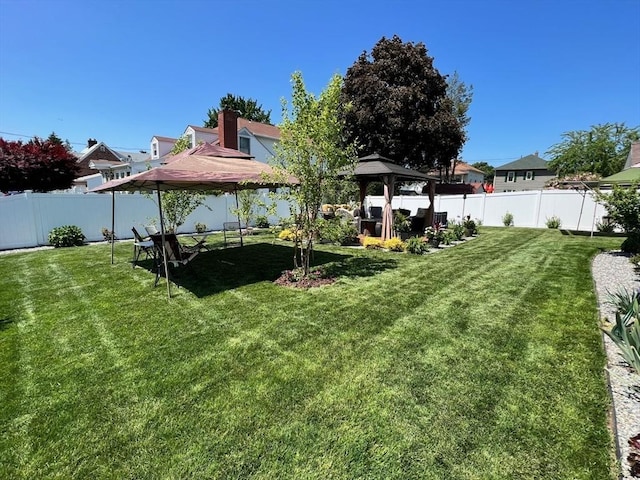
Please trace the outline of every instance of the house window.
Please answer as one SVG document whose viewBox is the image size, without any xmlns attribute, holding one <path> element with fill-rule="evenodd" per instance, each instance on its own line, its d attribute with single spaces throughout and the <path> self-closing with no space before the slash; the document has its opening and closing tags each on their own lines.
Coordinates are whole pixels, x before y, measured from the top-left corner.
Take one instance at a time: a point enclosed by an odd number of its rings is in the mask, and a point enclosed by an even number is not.
<svg viewBox="0 0 640 480">
<path fill-rule="evenodd" d="M 158 156 L 158 152 L 157 143 L 153 143 L 152 148 L 152 154 L 153 158 L 157 158 Z"/>
<path fill-rule="evenodd" d="M 239 149 L 240 151 L 245 153 L 250 154 L 250 138 L 240 136 L 239 139 Z"/>
<path fill-rule="evenodd" d="M 509 171 L 507 174 L 506 182 L 515 182 L 515 172 L 513 171 Z"/>
<path fill-rule="evenodd" d="M 534 172 L 532 171 L 526 171 L 525 174 L 525 180 L 529 181 L 534 179 Z"/>
<path fill-rule="evenodd" d="M 106 150 L 105 146 L 103 145 L 102 144 L 99 148 L 100 152 L 105 152 Z"/>
</svg>

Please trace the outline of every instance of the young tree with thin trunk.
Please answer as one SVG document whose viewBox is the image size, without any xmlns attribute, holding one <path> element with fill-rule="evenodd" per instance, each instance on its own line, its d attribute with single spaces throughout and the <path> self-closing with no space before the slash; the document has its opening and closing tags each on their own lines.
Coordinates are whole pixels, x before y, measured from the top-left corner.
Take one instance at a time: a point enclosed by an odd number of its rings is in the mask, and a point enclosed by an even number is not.
<svg viewBox="0 0 640 480">
<path fill-rule="evenodd" d="M 308 276 L 313 244 L 318 235 L 321 223 L 318 215 L 323 199 L 334 186 L 340 172 L 354 169 L 356 160 L 355 150 L 352 144 L 341 145 L 343 130 L 340 97 L 342 78 L 338 75 L 334 75 L 324 91 L 317 97 L 306 91 L 301 72 L 295 72 L 292 76 L 292 98 L 290 107 L 283 99 L 283 119 L 280 127 L 282 140 L 275 146 L 276 152 L 274 167 L 279 178 L 289 174 L 296 177 L 300 184 L 285 190 L 283 195 L 295 208 L 295 232 L 294 267 L 302 269 L 304 276 Z"/>
</svg>

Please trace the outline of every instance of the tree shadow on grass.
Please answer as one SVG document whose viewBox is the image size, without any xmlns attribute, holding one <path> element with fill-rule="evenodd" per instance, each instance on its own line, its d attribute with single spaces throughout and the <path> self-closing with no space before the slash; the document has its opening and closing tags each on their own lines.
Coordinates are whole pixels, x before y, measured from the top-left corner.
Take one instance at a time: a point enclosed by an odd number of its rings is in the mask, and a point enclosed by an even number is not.
<svg viewBox="0 0 640 480">
<path fill-rule="evenodd" d="M 198 297 L 203 297 L 250 284 L 266 281 L 273 282 L 285 271 L 293 268 L 293 258 L 294 250 L 292 246 L 276 245 L 267 242 L 237 247 L 202 252 L 187 265 L 176 268 L 170 267 L 170 278 L 175 285 L 188 290 Z M 397 262 L 391 259 L 387 260 L 325 251 L 314 251 L 312 265 L 316 266 L 325 265 L 329 275 L 337 277 L 357 277 L 370 276 L 390 268 L 395 268 Z M 153 262 L 145 261 L 138 264 L 151 271 Z"/>
<path fill-rule="evenodd" d="M 3 317 L 5 318 L 0 317 L 0 331 L 7 329 L 14 323 L 14 319 L 13 319 L 9 317 Z"/>
</svg>

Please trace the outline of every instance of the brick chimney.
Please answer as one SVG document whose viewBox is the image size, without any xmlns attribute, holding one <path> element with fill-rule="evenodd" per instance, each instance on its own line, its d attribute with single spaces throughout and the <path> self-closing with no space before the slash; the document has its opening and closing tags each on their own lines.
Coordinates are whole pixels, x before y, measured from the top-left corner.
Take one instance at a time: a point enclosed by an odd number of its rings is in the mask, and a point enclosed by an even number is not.
<svg viewBox="0 0 640 480">
<path fill-rule="evenodd" d="M 238 149 L 237 122 L 238 115 L 235 111 L 227 110 L 221 110 L 218 115 L 218 130 L 220 146 L 236 150 Z"/>
<path fill-rule="evenodd" d="M 87 147 L 90 148 L 98 143 L 96 139 L 89 138 L 87 142 Z"/>
</svg>

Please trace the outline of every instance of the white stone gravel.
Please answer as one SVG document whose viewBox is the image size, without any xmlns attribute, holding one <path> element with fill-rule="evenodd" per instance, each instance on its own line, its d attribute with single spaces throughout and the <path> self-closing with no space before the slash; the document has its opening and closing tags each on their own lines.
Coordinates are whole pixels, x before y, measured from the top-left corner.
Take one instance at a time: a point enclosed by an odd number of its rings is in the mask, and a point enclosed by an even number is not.
<svg viewBox="0 0 640 480">
<path fill-rule="evenodd" d="M 631 480 L 630 466 L 627 460 L 630 451 L 628 439 L 640 432 L 640 374 L 632 373 L 628 365 L 620 354 L 616 345 L 607 335 L 603 335 L 605 348 L 607 356 L 607 370 L 613 404 L 613 416 L 612 420 L 621 468 L 621 478 L 625 480 Z M 622 289 L 629 291 L 640 289 L 640 277 L 629 260 L 629 256 L 618 251 L 599 253 L 594 259 L 592 265 L 592 273 L 595 284 L 601 319 L 615 322 L 615 307 L 609 303 L 611 294 L 618 292 Z"/>
</svg>

